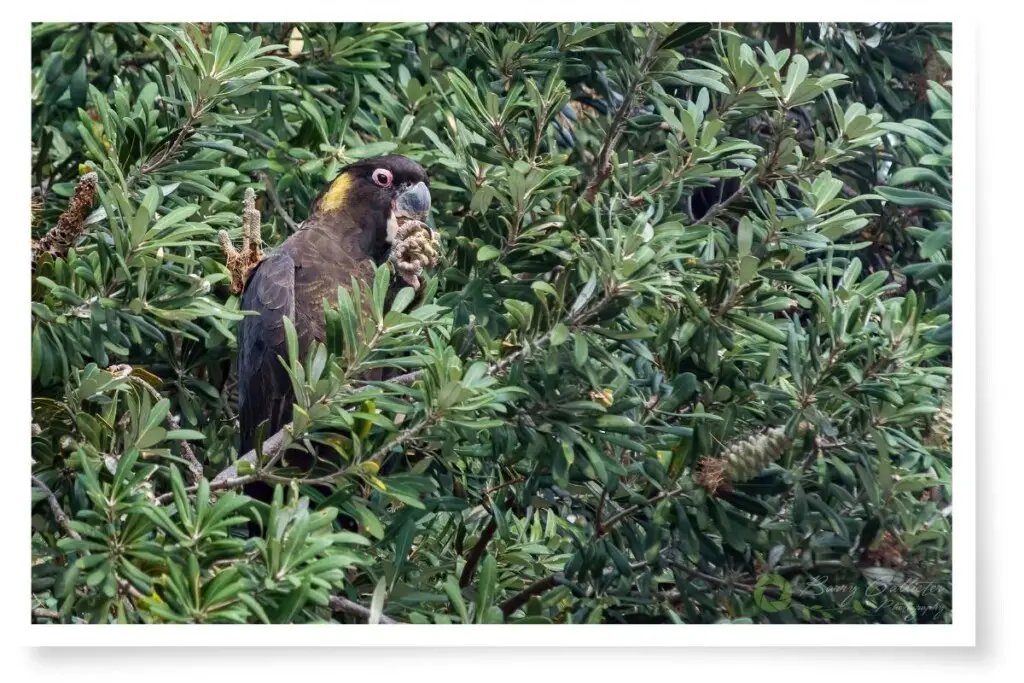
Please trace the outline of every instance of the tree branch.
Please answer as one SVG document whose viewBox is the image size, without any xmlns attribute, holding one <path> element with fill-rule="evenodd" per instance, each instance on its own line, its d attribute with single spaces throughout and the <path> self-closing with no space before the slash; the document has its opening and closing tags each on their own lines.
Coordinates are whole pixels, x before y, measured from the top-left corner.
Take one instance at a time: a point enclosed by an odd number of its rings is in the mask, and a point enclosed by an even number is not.
<svg viewBox="0 0 1024 683">
<path fill-rule="evenodd" d="M 424 373 L 423 369 L 415 371 L 384 380 L 384 381 L 405 386 L 410 386 L 422 377 Z"/>
<path fill-rule="evenodd" d="M 749 173 L 736 191 L 722 201 L 715 205 L 702 217 L 689 226 L 694 227 L 707 223 L 714 218 L 725 209 L 744 195 L 749 185 L 761 177 L 761 173 Z"/>
<path fill-rule="evenodd" d="M 647 507 L 665 498 L 676 494 L 682 492 L 682 488 L 677 488 L 670 490 L 665 490 L 645 501 L 644 503 L 631 505 L 610 518 L 602 524 L 600 531 L 596 533 L 597 537 L 603 536 L 616 524 L 626 517 L 635 512 L 643 507 Z"/>
<path fill-rule="evenodd" d="M 238 476 L 238 464 L 244 461 L 255 467 L 258 461 L 258 456 L 255 448 L 242 456 L 233 464 L 216 475 L 211 484 L 211 491 L 216 485 L 236 479 L 246 479 Z M 272 458 L 282 451 L 285 444 L 285 436 L 289 433 L 290 425 L 289 424 L 265 440 L 262 445 L 263 454 Z"/>
<path fill-rule="evenodd" d="M 638 66 L 638 76 L 630 85 L 619 107 L 616 111 L 599 154 L 597 166 L 594 176 L 588 184 L 584 192 L 584 197 L 587 201 L 592 203 L 598 191 L 611 173 L 611 156 L 624 131 L 628 114 L 632 111 L 634 99 L 647 75 L 647 71 L 661 42 L 655 32 L 648 32 L 650 43 Z"/>
<path fill-rule="evenodd" d="M 484 529 L 478 541 L 467 558 L 466 564 L 461 574 L 459 582 L 460 589 L 468 586 L 475 572 L 476 568 L 484 554 L 487 545 L 493 536 L 497 528 L 497 524 L 496 520 L 493 516 Z"/>
<path fill-rule="evenodd" d="M 368 621 L 371 614 L 371 610 L 363 606 L 348 599 L 336 596 L 330 596 L 329 601 L 330 608 L 335 612 L 339 612 L 356 616 Z M 394 619 L 382 614 L 380 617 L 380 623 L 385 624 L 394 624 L 401 623 Z"/>
<path fill-rule="evenodd" d="M 203 477 L 204 471 L 202 465 L 196 456 L 190 444 L 182 439 L 180 446 L 182 456 L 188 461 L 191 484 L 197 485 Z M 159 391 L 143 379 L 136 377 L 131 377 L 134 382 L 145 389 L 157 401 L 163 400 L 163 396 Z M 180 428 L 180 419 L 168 411 L 166 422 L 169 430 L 176 430 Z M 113 372 L 115 367 L 121 369 L 126 368 L 131 373 L 131 366 L 112 366 L 107 370 Z"/>
<path fill-rule="evenodd" d="M 81 536 L 69 526 L 69 519 L 67 515 L 64 511 L 52 490 L 39 479 L 32 474 L 32 484 L 46 494 L 49 506 L 57 523 L 64 531 L 67 535 L 76 540 L 81 540 Z"/>
<path fill-rule="evenodd" d="M 299 225 L 285 210 L 280 202 L 280 199 L 272 180 L 268 173 L 260 173 L 264 181 L 267 195 L 275 211 L 289 227 L 292 233 L 299 229 Z"/>
<path fill-rule="evenodd" d="M 37 618 L 46 619 L 57 621 L 60 619 L 60 614 L 56 611 L 43 608 L 34 608 L 32 611 L 32 615 Z"/>
<path fill-rule="evenodd" d="M 202 115 L 205 103 L 202 98 L 199 98 L 190 112 L 183 127 L 172 143 L 166 146 L 158 157 L 141 165 L 139 169 L 139 175 L 147 175 L 159 169 L 176 155 L 184 143 L 195 131 L 194 126 Z"/>
<path fill-rule="evenodd" d="M 501 603 L 500 608 L 503 614 L 506 618 L 528 602 L 530 597 L 543 593 L 553 588 L 557 585 L 560 574 L 553 574 L 532 584 L 514 596 Z"/>
</svg>

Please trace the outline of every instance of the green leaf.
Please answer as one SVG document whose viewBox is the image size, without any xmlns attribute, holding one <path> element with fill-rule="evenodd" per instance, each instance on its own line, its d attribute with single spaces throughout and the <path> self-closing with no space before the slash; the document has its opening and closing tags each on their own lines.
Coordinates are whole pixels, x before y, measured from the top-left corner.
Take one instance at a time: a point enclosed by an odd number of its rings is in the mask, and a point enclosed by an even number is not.
<svg viewBox="0 0 1024 683">
<path fill-rule="evenodd" d="M 569 335 L 569 329 L 563 322 L 558 322 L 551 331 L 550 343 L 554 346 L 559 346 L 567 340 Z"/>
<path fill-rule="evenodd" d="M 203 433 L 195 430 L 185 429 L 168 430 L 164 438 L 170 440 L 204 440 L 205 436 Z"/>
<path fill-rule="evenodd" d="M 952 212 L 952 205 L 950 201 L 932 194 L 919 191 L 900 188 L 886 187 L 878 187 L 874 191 L 888 201 L 901 206 L 906 206 L 939 209 Z"/>
<path fill-rule="evenodd" d="M 470 623 L 467 607 L 462 596 L 457 582 L 454 577 L 449 576 L 444 585 L 444 589 L 452 605 L 457 612 L 461 620 L 461 623 L 466 624 Z"/>
<path fill-rule="evenodd" d="M 738 227 L 737 237 L 738 243 L 738 255 L 742 258 L 747 256 L 750 252 L 753 234 L 753 224 L 747 216 L 743 216 L 740 220 Z"/>
<path fill-rule="evenodd" d="M 477 251 L 477 262 L 485 262 L 497 258 L 501 252 L 496 248 L 490 245 L 484 245 Z"/>
<path fill-rule="evenodd" d="M 488 553 L 483 560 L 477 573 L 475 584 L 476 594 L 475 611 L 477 623 L 485 623 L 484 618 L 487 610 L 491 605 L 491 601 L 496 589 L 496 574 L 497 570 L 495 557 Z"/>
<path fill-rule="evenodd" d="M 383 612 L 385 598 L 387 593 L 387 582 L 385 577 L 382 575 L 378 581 L 372 596 L 370 608 L 370 614 L 368 618 L 368 624 L 372 625 L 376 625 L 380 623 Z"/>
<path fill-rule="evenodd" d="M 807 59 L 802 54 L 797 54 L 791 59 L 787 72 L 783 92 L 784 99 L 788 101 L 791 100 L 799 85 L 803 82 L 807 75 L 809 67 Z"/>
</svg>

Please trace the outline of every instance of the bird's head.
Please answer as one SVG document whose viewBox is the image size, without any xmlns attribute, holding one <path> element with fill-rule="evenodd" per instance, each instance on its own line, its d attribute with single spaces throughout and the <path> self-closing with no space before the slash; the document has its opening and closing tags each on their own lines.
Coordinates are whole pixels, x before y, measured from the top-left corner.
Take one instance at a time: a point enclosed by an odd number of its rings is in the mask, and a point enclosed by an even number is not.
<svg viewBox="0 0 1024 683">
<path fill-rule="evenodd" d="M 333 182 L 314 202 L 310 216 L 328 227 L 346 231 L 358 230 L 360 246 L 379 263 L 386 259 L 401 219 L 410 219 L 427 222 L 430 215 L 431 203 L 426 172 L 418 163 L 398 154 L 362 160 L 343 168 Z"/>
</svg>

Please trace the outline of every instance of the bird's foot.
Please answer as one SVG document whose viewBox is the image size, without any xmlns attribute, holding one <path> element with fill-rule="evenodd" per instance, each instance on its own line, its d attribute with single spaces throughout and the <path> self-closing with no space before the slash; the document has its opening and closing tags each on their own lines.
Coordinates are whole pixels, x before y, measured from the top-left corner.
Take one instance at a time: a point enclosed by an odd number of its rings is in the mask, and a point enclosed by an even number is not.
<svg viewBox="0 0 1024 683">
<path fill-rule="evenodd" d="M 414 220 L 408 220 L 400 223 L 390 255 L 390 259 L 394 264 L 399 275 L 405 283 L 417 290 L 421 287 L 420 275 L 425 267 L 435 267 L 439 262 L 440 245 L 436 234 L 424 223 Z"/>
<path fill-rule="evenodd" d="M 226 265 L 231 277 L 231 293 L 239 294 L 243 291 L 249 272 L 263 259 L 263 252 L 261 246 L 261 220 L 259 211 L 255 208 L 255 194 L 252 188 L 247 188 L 244 194 L 243 204 L 244 208 L 243 219 L 243 237 L 241 250 L 237 250 L 233 247 L 229 234 L 225 230 L 220 231 L 219 236 L 222 251 L 225 256 Z"/>
</svg>

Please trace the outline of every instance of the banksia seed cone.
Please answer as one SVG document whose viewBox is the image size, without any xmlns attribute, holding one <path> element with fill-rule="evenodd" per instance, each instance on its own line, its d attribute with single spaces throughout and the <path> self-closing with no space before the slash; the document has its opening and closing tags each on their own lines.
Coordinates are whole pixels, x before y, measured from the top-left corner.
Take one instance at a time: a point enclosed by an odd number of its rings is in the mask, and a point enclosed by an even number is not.
<svg viewBox="0 0 1024 683">
<path fill-rule="evenodd" d="M 731 482 L 726 472 L 726 462 L 724 459 L 715 457 L 703 457 L 700 461 L 698 467 L 698 471 L 694 479 L 697 484 L 713 495 L 722 490 L 731 490 Z"/>
<path fill-rule="evenodd" d="M 700 463 L 700 470 L 696 477 L 696 482 L 711 493 L 731 488 L 731 484 L 746 481 L 754 477 L 782 455 L 792 442 L 783 428 L 773 428 L 764 433 L 749 436 L 731 441 L 723 450 L 722 456 L 717 458 L 704 457 Z"/>
<path fill-rule="evenodd" d="M 929 428 L 929 434 L 925 440 L 926 444 L 940 449 L 947 450 L 951 449 L 952 428 L 953 424 L 952 419 L 952 393 L 948 392 L 941 403 L 939 411 L 934 415 Z"/>
<path fill-rule="evenodd" d="M 44 203 L 41 197 L 33 195 L 31 199 L 31 227 L 35 227 L 41 222 L 41 213 L 44 207 Z"/>
<path fill-rule="evenodd" d="M 773 428 L 762 434 L 750 436 L 744 439 L 736 440 L 727 445 L 723 456 L 726 461 L 726 473 L 733 482 L 741 482 L 752 478 L 762 471 L 771 463 L 778 459 L 790 444 L 792 440 L 786 436 L 783 428 Z"/>
<path fill-rule="evenodd" d="M 84 222 L 96 196 L 99 176 L 94 172 L 90 172 L 80 178 L 72 199 L 68 207 L 59 218 L 58 223 L 37 242 L 32 244 L 32 268 L 34 272 L 38 260 L 44 253 L 49 254 L 54 258 L 64 257 L 76 242 L 84 230 Z"/>
<path fill-rule="evenodd" d="M 890 532 L 886 531 L 874 545 L 863 553 L 862 561 L 868 566 L 883 567 L 894 569 L 902 569 L 906 564 L 903 554 L 906 549 L 896 540 Z"/>
</svg>

